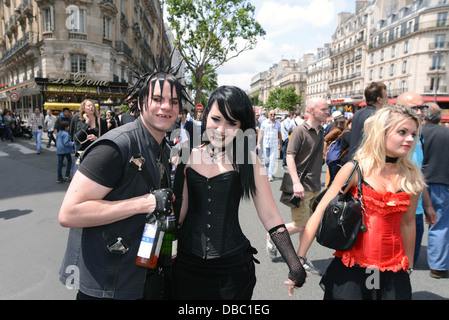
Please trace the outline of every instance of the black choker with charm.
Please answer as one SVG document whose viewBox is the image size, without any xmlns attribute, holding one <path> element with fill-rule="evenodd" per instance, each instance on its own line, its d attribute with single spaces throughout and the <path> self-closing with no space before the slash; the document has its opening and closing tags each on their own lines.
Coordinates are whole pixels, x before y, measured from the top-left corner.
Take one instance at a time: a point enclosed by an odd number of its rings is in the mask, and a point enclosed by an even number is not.
<svg viewBox="0 0 449 320">
<path fill-rule="evenodd" d="M 222 158 L 225 152 L 226 148 L 227 147 L 218 148 L 214 147 L 209 144 L 207 147 L 207 150 L 212 162 L 218 161 L 216 160 L 219 159 L 219 155 L 221 155 Z"/>
<path fill-rule="evenodd" d="M 386 163 L 391 163 L 395 164 L 398 160 L 398 157 L 392 157 L 386 156 Z"/>
</svg>

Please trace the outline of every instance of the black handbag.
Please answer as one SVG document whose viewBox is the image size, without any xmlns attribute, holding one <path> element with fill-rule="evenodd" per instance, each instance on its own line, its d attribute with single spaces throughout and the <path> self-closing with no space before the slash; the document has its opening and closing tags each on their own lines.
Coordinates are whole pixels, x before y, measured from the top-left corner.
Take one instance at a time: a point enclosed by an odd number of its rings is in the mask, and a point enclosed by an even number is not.
<svg viewBox="0 0 449 320">
<path fill-rule="evenodd" d="M 317 242 L 326 247 L 342 251 L 349 250 L 354 245 L 358 235 L 359 230 L 366 231 L 366 227 L 364 224 L 364 215 L 365 211 L 362 200 L 361 178 L 361 172 L 357 161 L 353 160 L 354 166 L 349 176 L 337 195 L 329 202 L 323 214 L 316 236 Z M 354 198 L 351 192 L 342 193 L 347 187 L 355 171 L 358 173 L 357 198 Z M 327 189 L 319 194 L 320 200 Z"/>
<path fill-rule="evenodd" d="M 291 208 L 295 208 L 299 207 L 300 202 L 302 198 L 296 197 L 294 196 L 293 189 L 293 183 L 289 172 L 284 172 L 284 174 L 281 185 L 280 189 L 281 193 L 280 202 Z"/>
</svg>

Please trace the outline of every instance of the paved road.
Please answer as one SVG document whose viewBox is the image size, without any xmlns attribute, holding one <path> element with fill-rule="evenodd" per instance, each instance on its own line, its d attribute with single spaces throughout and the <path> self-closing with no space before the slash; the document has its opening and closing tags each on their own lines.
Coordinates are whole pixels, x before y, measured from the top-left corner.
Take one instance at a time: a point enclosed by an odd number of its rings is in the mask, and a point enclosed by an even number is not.
<svg viewBox="0 0 449 320">
<path fill-rule="evenodd" d="M 56 184 L 57 157 L 54 147 L 48 149 L 44 147 L 41 155 L 36 155 L 34 141 L 17 139 L 15 143 L 0 142 L 0 247 L 2 271 L 0 275 L 0 300 L 35 299 L 56 300 L 65 299 L 74 299 L 75 291 L 66 289 L 58 280 L 58 271 L 66 244 L 68 230 L 59 226 L 57 219 L 57 215 L 68 184 Z M 240 216 L 242 227 L 253 245 L 259 252 L 256 257 L 261 262 L 257 267 L 257 283 L 253 297 L 254 300 L 322 300 L 323 293 L 318 284 L 321 277 L 314 275 L 308 277 L 307 284 L 295 293 L 293 298 L 288 297 L 286 288 L 283 284 L 288 272 L 287 266 L 281 258 L 277 258 L 272 261 L 265 252 L 265 232 L 251 201 L 242 202 Z M 434 280 L 428 276 L 428 266 L 426 260 L 426 238 L 424 238 L 421 256 L 415 267 L 415 271 L 412 275 L 413 298 L 427 300 L 449 299 L 449 279 Z M 314 243 L 307 256 L 315 266 L 324 271 L 332 258 L 332 251 Z M 271 187 L 276 200 L 278 200 L 282 169 L 280 168 Z M 279 204 L 282 216 L 287 223 L 290 218 L 289 208 Z M 297 236 L 292 236 L 293 242 L 297 248 L 298 242 Z"/>
</svg>

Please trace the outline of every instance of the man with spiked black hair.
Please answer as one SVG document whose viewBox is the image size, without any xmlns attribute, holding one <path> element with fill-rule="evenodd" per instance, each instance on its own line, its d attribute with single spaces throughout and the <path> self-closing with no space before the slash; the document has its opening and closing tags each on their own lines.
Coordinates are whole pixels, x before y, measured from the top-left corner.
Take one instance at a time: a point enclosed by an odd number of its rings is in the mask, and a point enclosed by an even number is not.
<svg viewBox="0 0 449 320">
<path fill-rule="evenodd" d="M 71 228 L 69 235 L 66 253 L 60 271 L 60 279 L 66 286 L 79 289 L 77 299 L 158 299 L 170 297 L 166 280 L 169 274 L 164 268 L 146 269 L 135 264 L 137 254 L 147 216 L 161 218 L 171 209 L 172 195 L 169 163 L 165 135 L 168 129 L 172 127 L 183 107 L 184 102 L 189 100 L 184 87 L 176 76 L 178 69 L 165 68 L 158 68 L 152 73 L 140 77 L 128 96 L 128 101 L 132 106 L 132 111 L 140 110 L 140 116 L 134 121 L 110 131 L 85 150 L 81 158 L 81 164 L 68 189 L 59 213 L 59 221 L 62 226 Z"/>
</svg>

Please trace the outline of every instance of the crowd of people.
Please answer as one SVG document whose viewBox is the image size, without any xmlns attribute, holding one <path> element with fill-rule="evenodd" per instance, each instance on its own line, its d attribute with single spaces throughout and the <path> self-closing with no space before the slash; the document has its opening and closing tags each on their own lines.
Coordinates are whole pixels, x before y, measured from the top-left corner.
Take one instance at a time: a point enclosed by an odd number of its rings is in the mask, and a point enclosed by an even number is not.
<svg viewBox="0 0 449 320">
<path fill-rule="evenodd" d="M 300 247 L 297 252 L 306 266 L 306 254 L 315 236 L 324 211 L 330 201 L 340 190 L 354 165 L 351 160 L 356 160 L 361 168 L 363 184 L 363 203 L 366 209 L 364 216 L 369 230 L 359 235 L 353 248 L 344 252 L 335 251 L 335 258 L 322 277 L 321 284 L 325 291 L 325 299 L 411 299 L 410 275 L 419 256 L 424 229 L 424 221 L 429 225 L 427 255 L 431 278 L 447 278 L 449 267 L 449 234 L 447 190 L 449 183 L 449 172 L 446 165 L 447 161 L 449 130 L 441 123 L 441 110 L 436 103 L 424 103 L 423 97 L 416 93 L 406 92 L 397 97 L 396 105 L 389 105 L 385 84 L 375 82 L 368 85 L 365 91 L 367 106 L 355 113 L 353 117 L 345 120 L 340 112 L 334 112 L 332 128 L 326 134 L 321 125 L 327 116 L 327 102 L 323 99 L 312 99 L 307 106 L 309 117 L 305 125 L 293 130 L 287 150 L 287 167 L 292 177 L 295 195 L 302 199 L 299 208 L 291 208 L 292 222 L 287 225 L 291 235 L 299 232 Z M 320 190 L 321 161 L 326 161 L 328 168 L 327 191 L 313 213 L 312 205 Z M 365 283 L 368 276 L 367 268 L 379 269 L 381 288 L 367 289 Z M 318 148 L 323 156 L 310 165 L 311 151 L 304 154 L 303 150 L 314 150 L 313 139 L 325 144 Z M 345 192 L 353 192 L 358 179 L 354 176 Z M 330 153 L 335 151 L 334 145 L 339 147 L 338 157 L 330 163 Z M 267 240 L 267 249 L 272 256 L 276 249 Z M 299 179 L 305 169 L 307 174 Z M 317 118 L 319 123 L 314 125 Z"/>
<path fill-rule="evenodd" d="M 91 99 L 83 101 L 78 114 L 71 117 L 68 109 L 57 119 L 49 112 L 45 118 L 37 108 L 29 120 L 39 155 L 41 148 L 40 140 L 44 129 L 49 135 L 48 147 L 55 143 L 58 156 L 58 182 L 71 181 L 59 212 L 59 224 L 70 229 L 67 247 L 60 271 L 60 279 L 65 285 L 72 277 L 69 266 L 76 266 L 79 273 L 77 299 L 251 299 L 255 285 L 256 251 L 240 227 L 238 218 L 240 199 L 252 199 L 259 218 L 267 232 L 267 251 L 273 259 L 279 252 L 288 266 L 287 285 L 289 295 L 304 285 L 307 273 L 320 273 L 307 258 L 307 253 L 314 239 L 325 208 L 338 192 L 356 193 L 357 180 L 361 179 L 366 230 L 359 232 L 355 246 L 345 251 L 335 251 L 333 260 L 320 278 L 325 299 L 412 299 L 410 277 L 420 252 L 425 223 L 429 224 L 427 253 L 430 277 L 447 278 L 449 267 L 449 169 L 447 165 L 449 129 L 441 125 L 441 110 L 436 103 L 425 104 L 423 97 L 416 93 L 406 92 L 397 97 L 396 105 L 389 105 L 385 84 L 375 82 L 365 88 L 366 106 L 347 120 L 339 110 L 332 114 L 332 123 L 324 127 L 329 115 L 329 105 L 324 98 L 314 98 L 308 101 L 305 119 L 300 113 L 290 113 L 281 123 L 272 109 L 267 114 L 256 114 L 246 93 L 234 86 L 221 86 L 212 93 L 203 113 L 194 121 L 184 107 L 191 100 L 173 70 L 169 68 L 144 75 L 137 82 L 127 99 L 131 109 L 127 126 L 110 112 L 103 119 Z M 148 219 L 161 219 L 174 207 L 179 240 L 176 259 L 173 264 L 159 266 L 155 269 L 147 269 L 135 264 L 144 226 Z M 283 170 L 290 173 L 293 186 L 293 195 L 301 200 L 298 206 L 291 208 L 291 221 L 283 221 L 270 186 L 275 171 L 278 153 L 281 157 Z M 314 211 L 313 203 L 322 190 L 321 171 L 325 162 L 328 169 L 325 194 Z M 376 288 L 365 285 L 371 269 L 376 269 L 380 279 Z M 362 177 L 355 174 L 345 189 L 341 191 L 356 162 Z M 299 248 L 295 250 L 290 237 L 299 234 Z M 76 163 L 71 177 L 72 150 L 76 152 Z M 63 159 L 67 159 L 66 173 L 62 175 Z"/>
</svg>

